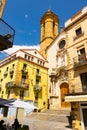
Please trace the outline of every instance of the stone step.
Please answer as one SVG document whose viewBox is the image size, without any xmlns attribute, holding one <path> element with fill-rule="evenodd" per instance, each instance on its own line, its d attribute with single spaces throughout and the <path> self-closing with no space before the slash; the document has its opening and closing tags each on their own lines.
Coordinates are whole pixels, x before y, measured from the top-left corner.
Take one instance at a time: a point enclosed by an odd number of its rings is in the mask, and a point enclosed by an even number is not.
<svg viewBox="0 0 87 130">
<path fill-rule="evenodd" d="M 41 120 L 45 120 L 59 122 L 68 123 L 69 121 L 69 114 L 70 116 L 69 111 L 64 112 L 66 111 L 56 111 L 56 112 L 52 110 L 53 111 L 46 110 L 48 111 L 37 113 L 39 112 L 35 113 L 31 113 L 33 114 L 29 115 L 29 118 L 35 119 L 36 121 L 36 119 Z"/>
<path fill-rule="evenodd" d="M 70 111 L 70 109 L 64 110 L 52 110 L 46 109 L 48 110 L 45 110 L 42 112 L 41 113 L 53 114 L 56 115 L 54 114 L 59 115 L 64 115 L 69 116 L 70 114 L 71 109 Z"/>
</svg>

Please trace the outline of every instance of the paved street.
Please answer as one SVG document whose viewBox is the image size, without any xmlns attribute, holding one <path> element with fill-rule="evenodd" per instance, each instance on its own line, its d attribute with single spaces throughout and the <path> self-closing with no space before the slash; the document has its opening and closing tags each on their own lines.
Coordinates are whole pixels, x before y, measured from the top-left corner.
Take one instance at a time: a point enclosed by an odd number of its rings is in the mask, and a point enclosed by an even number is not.
<svg viewBox="0 0 87 130">
<path fill-rule="evenodd" d="M 68 120 L 65 120 L 68 118 L 64 117 L 67 115 L 60 114 L 58 115 L 54 114 L 40 113 L 36 113 L 32 114 L 29 116 L 25 118 L 20 118 L 18 119 L 19 121 L 22 125 L 25 124 L 29 126 L 30 130 L 73 130 L 67 126 L 69 126 Z M 8 123 L 9 121 L 9 124 L 12 124 L 14 119 L 12 118 L 4 118 L 5 122 Z M 3 119 L 2 117 L 1 119 Z"/>
</svg>

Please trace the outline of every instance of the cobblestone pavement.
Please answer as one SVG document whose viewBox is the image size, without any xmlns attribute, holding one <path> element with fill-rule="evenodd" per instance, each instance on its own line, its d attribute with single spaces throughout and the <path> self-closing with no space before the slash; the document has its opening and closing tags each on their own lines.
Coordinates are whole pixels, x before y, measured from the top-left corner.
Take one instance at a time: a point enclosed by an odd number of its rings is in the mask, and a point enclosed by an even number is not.
<svg viewBox="0 0 87 130">
<path fill-rule="evenodd" d="M 28 117 L 18 118 L 19 122 L 23 125 L 23 124 L 28 125 L 30 129 L 28 130 L 73 130 L 67 126 L 69 126 L 68 122 L 65 121 L 64 123 L 64 121 L 62 117 L 60 115 L 59 117 L 60 119 L 61 117 L 62 121 L 58 121 L 57 117 L 58 119 L 58 116 L 54 116 L 55 117 L 53 118 L 50 117 L 54 117 L 52 116 L 54 115 L 46 115 L 46 113 L 44 117 L 44 114 L 34 114 L 36 115 L 32 114 Z M 6 124 L 7 123 L 9 122 L 10 126 L 13 122 L 14 120 L 14 118 L 6 118 L 0 117 L 0 119 L 4 119 Z"/>
</svg>

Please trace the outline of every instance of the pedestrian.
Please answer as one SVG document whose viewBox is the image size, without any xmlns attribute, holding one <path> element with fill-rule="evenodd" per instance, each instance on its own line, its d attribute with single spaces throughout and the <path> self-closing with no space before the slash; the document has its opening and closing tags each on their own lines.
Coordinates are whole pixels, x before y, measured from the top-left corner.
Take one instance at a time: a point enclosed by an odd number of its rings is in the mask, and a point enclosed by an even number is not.
<svg viewBox="0 0 87 130">
<path fill-rule="evenodd" d="M 3 123 L 4 123 L 4 120 L 1 120 L 0 123 L 0 130 L 5 130 Z"/>
<path fill-rule="evenodd" d="M 19 129 L 19 122 L 17 118 L 14 120 L 14 124 L 13 122 L 12 127 L 15 129 L 13 130 L 17 130 L 18 127 Z"/>
</svg>

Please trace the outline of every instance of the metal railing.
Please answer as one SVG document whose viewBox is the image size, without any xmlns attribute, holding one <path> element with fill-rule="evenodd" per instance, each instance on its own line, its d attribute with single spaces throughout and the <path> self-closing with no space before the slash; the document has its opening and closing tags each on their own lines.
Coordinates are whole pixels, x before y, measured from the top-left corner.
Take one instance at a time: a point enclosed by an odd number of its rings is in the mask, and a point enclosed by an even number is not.
<svg viewBox="0 0 87 130">
<path fill-rule="evenodd" d="M 22 74 L 27 75 L 28 73 L 28 69 L 22 69 Z"/>
<path fill-rule="evenodd" d="M 80 55 L 76 57 L 73 58 L 74 67 L 82 66 L 83 65 L 87 64 L 87 54 L 83 54 L 81 55 Z"/>
<path fill-rule="evenodd" d="M 36 84 L 34 87 L 34 91 L 41 91 L 42 89 L 42 87 Z"/>
<path fill-rule="evenodd" d="M 15 73 L 14 72 L 14 68 L 11 68 L 9 72 L 11 74 Z"/>
<path fill-rule="evenodd" d="M 40 73 L 36 73 L 36 78 L 39 78 L 37 79 L 41 78 L 41 74 Z"/>
<path fill-rule="evenodd" d="M 28 89 L 29 85 L 29 84 L 26 83 L 21 81 L 22 82 L 16 81 L 11 81 L 6 83 L 6 88 L 11 88 L 16 87 L 21 88 Z"/>
</svg>

